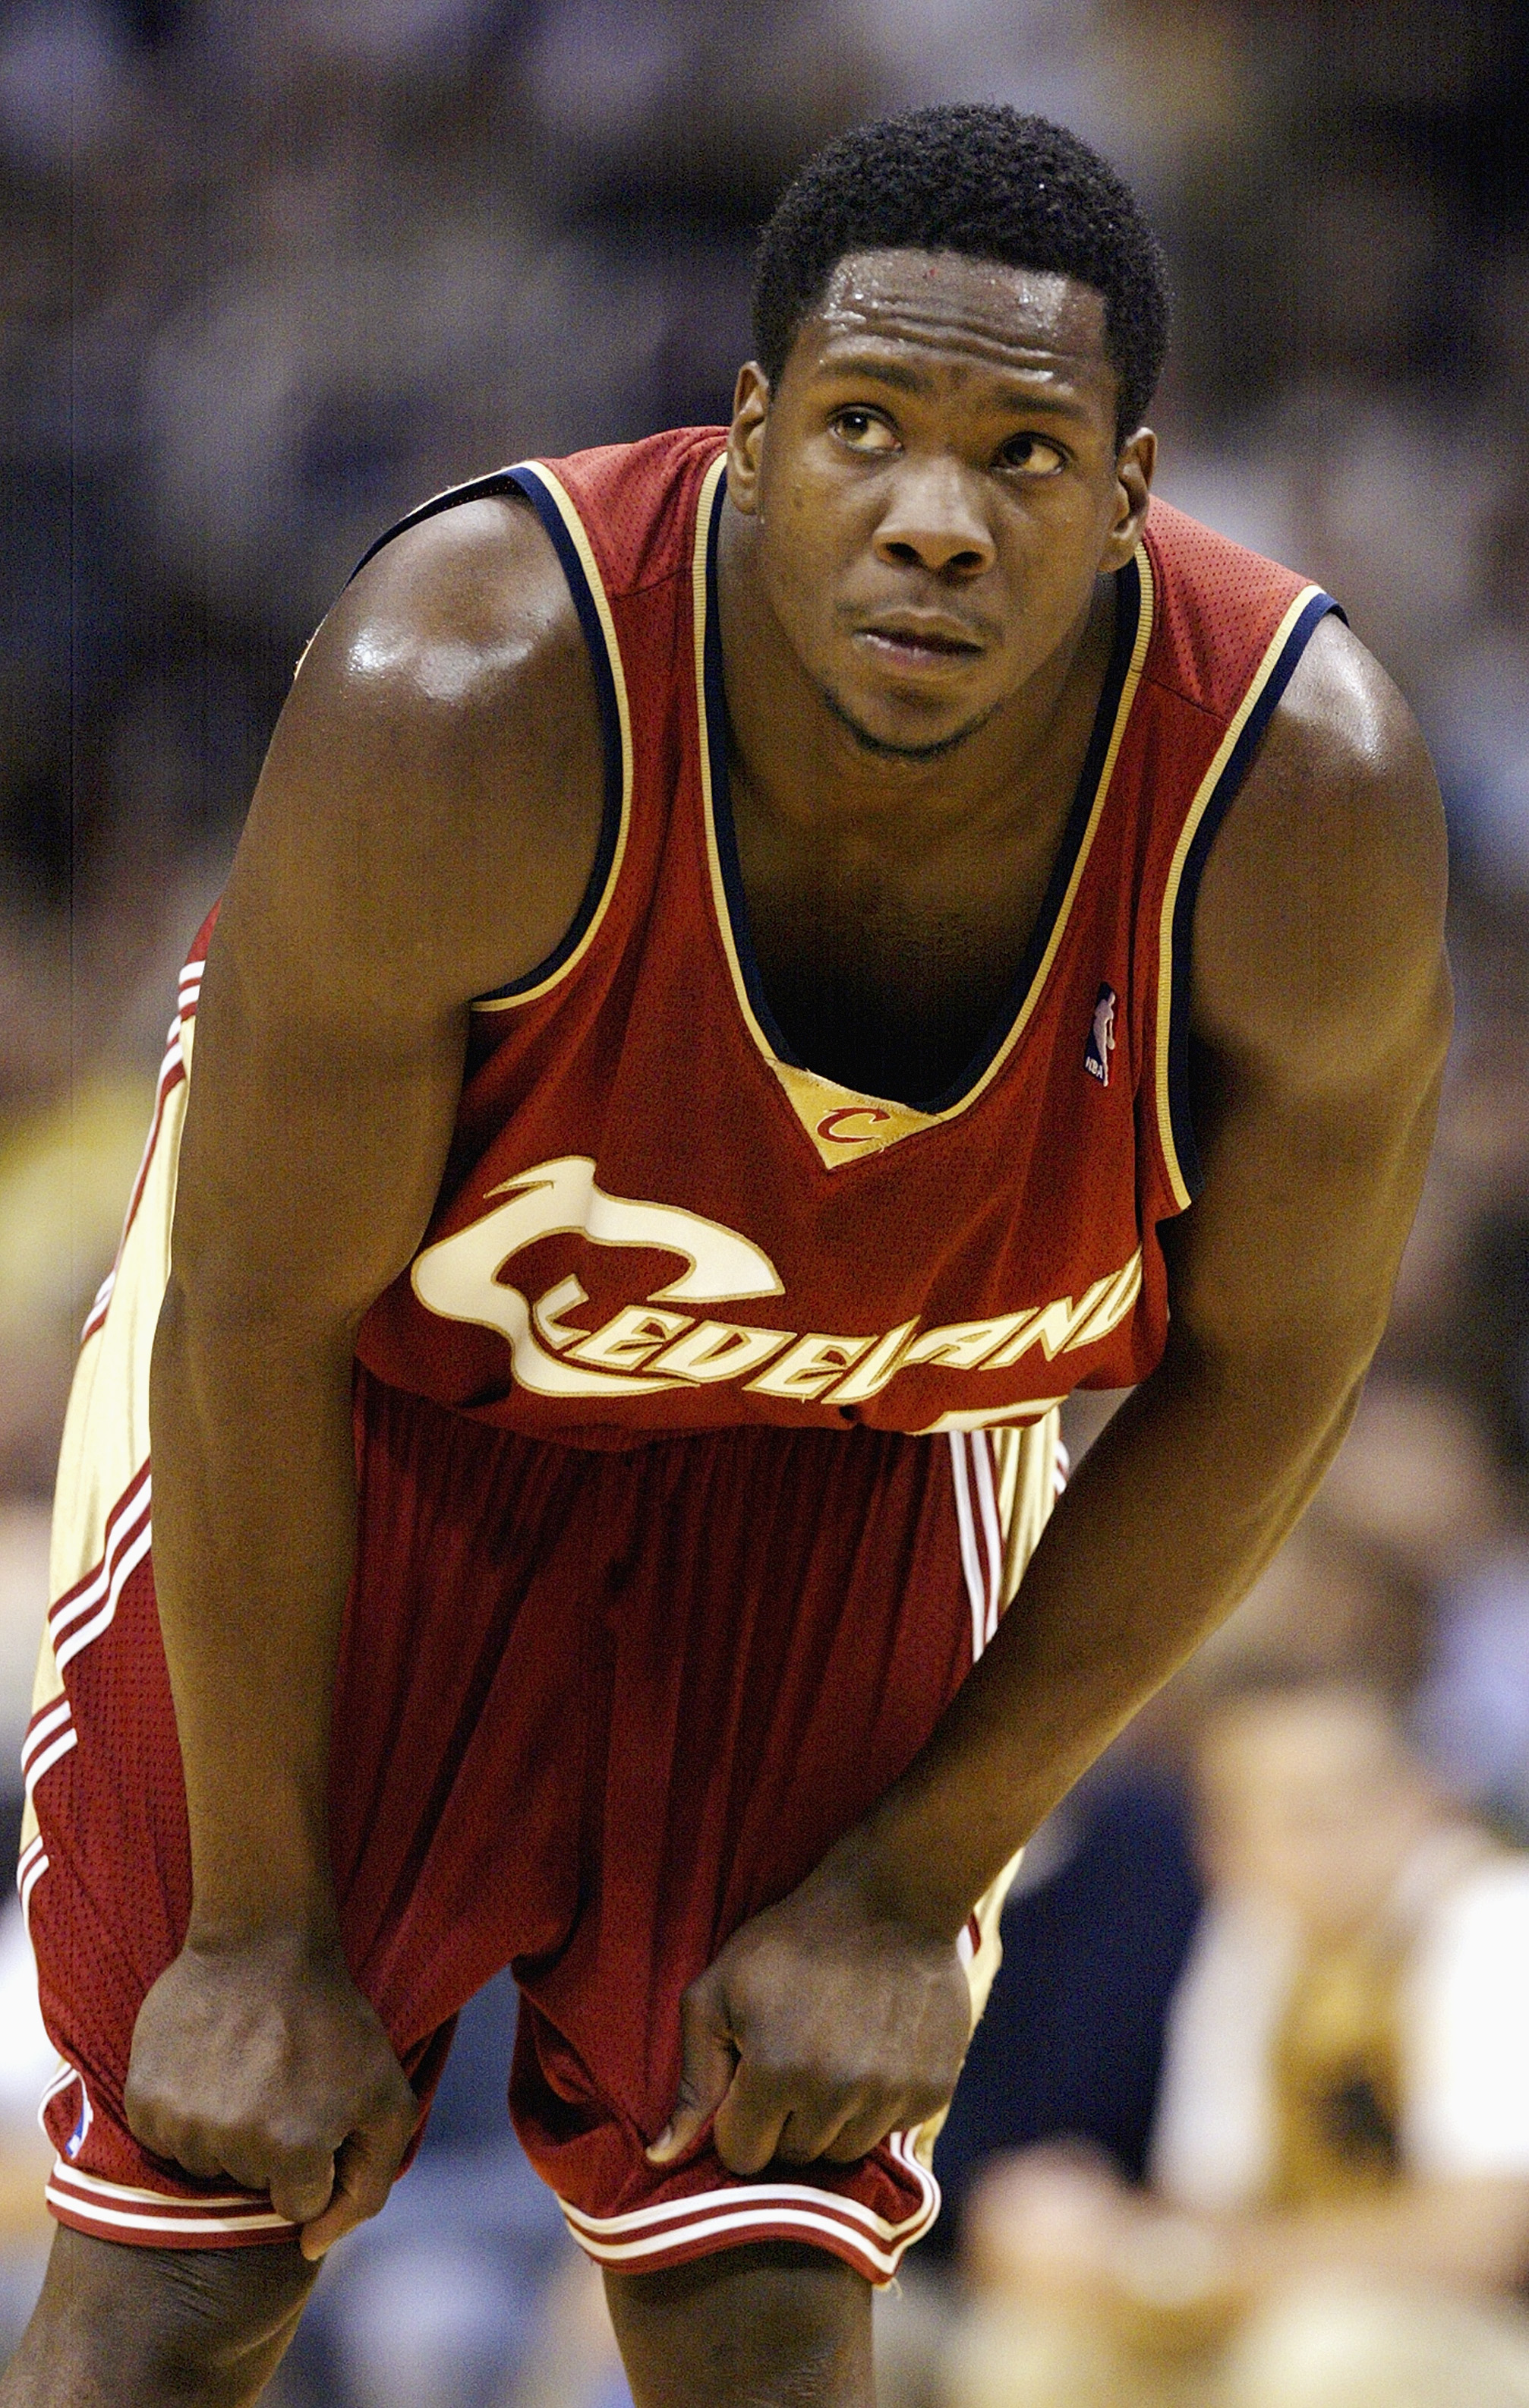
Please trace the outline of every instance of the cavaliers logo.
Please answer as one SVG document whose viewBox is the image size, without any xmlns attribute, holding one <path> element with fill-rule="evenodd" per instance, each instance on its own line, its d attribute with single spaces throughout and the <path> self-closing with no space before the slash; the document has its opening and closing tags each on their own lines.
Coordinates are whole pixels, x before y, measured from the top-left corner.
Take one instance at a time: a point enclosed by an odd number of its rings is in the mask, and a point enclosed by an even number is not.
<svg viewBox="0 0 1529 2408">
<path fill-rule="evenodd" d="M 769 1258 L 736 1232 L 679 1208 L 611 1197 L 596 1185 L 593 1159 L 566 1157 L 546 1163 L 494 1192 L 507 1199 L 461 1231 L 424 1250 L 413 1265 L 412 1284 L 422 1304 L 438 1314 L 499 1328 L 510 1344 L 515 1379 L 525 1388 L 549 1397 L 651 1394 L 689 1378 L 734 1377 L 746 1364 L 731 1355 L 720 1330 L 721 1373 L 693 1343 L 686 1365 L 659 1367 L 667 1343 L 694 1328 L 695 1315 L 669 1311 L 671 1305 L 755 1298 L 781 1294 L 781 1283 Z M 660 1248 L 682 1257 L 686 1268 L 645 1302 L 616 1318 L 634 1326 L 590 1334 L 563 1326 L 556 1317 L 588 1300 L 577 1279 L 565 1279 L 534 1303 L 501 1276 L 514 1256 L 547 1236 L 576 1233 L 596 1245 Z M 740 1344 L 767 1338 L 772 1354 L 788 1333 L 737 1330 Z"/>
<path fill-rule="evenodd" d="M 1141 1288 L 1141 1253 L 1091 1283 L 1081 1296 L 963 1324 L 924 1328 L 916 1317 L 881 1334 L 836 1334 L 739 1324 L 708 1314 L 704 1307 L 781 1297 L 783 1283 L 764 1253 L 732 1228 L 678 1207 L 614 1197 L 597 1185 L 593 1160 L 575 1155 L 542 1163 L 493 1191 L 483 1216 L 424 1249 L 412 1266 L 412 1286 L 422 1305 L 437 1315 L 498 1330 L 509 1345 L 516 1383 L 548 1398 L 621 1398 L 730 1381 L 779 1400 L 859 1405 L 879 1395 L 902 1369 L 921 1365 L 953 1372 L 1008 1370 L 1034 1348 L 1047 1361 L 1104 1338 L 1127 1317 Z M 658 1249 L 680 1258 L 678 1274 L 592 1331 L 565 1318 L 589 1301 L 587 1290 L 572 1274 L 532 1298 L 507 1276 L 516 1259 L 541 1240 L 562 1233 L 599 1247 Z M 935 1428 L 1036 1419 L 1059 1398 L 1032 1397 L 942 1414 Z"/>
<path fill-rule="evenodd" d="M 877 1143 L 878 1125 L 892 1122 L 893 1114 L 880 1105 L 863 1105 L 839 1107 L 822 1117 L 816 1124 L 816 1134 L 821 1140 L 836 1146 L 864 1146 Z"/>
</svg>

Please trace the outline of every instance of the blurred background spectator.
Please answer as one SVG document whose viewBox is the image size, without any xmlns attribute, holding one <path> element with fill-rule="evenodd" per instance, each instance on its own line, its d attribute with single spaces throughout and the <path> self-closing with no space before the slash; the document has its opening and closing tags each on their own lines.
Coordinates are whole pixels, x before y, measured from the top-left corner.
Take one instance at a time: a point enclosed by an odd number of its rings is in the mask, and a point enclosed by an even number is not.
<svg viewBox="0 0 1529 2408">
<path fill-rule="evenodd" d="M 1104 2157 L 1055 2146 L 989 2159 L 967 2206 L 966 2259 L 979 2303 L 953 2344 L 954 2396 L 966 2408 L 1078 2408 L 1107 2398 L 1114 2407 L 1343 2408 L 1529 2402 L 1529 2316 L 1504 2304 L 1529 2269 L 1529 1853 L 1507 1849 L 1444 1799 L 1377 1688 L 1325 1672 L 1288 1670 L 1244 1676 L 1202 1709 L 1193 1780 L 1205 1903 L 1167 2007 L 1165 2057 L 1147 2152 L 1148 2189 L 1129 2190 Z"/>
<path fill-rule="evenodd" d="M 1529 454 L 1529 158 L 1520 138 L 1529 21 L 1517 0 L 789 0 L 746 14 L 679 0 L 0 0 L 0 1761 L 16 1762 L 46 1582 L 48 1491 L 78 1327 L 109 1260 L 147 1116 L 179 953 L 221 879 L 297 650 L 371 536 L 429 491 L 507 459 L 723 416 L 747 338 L 751 236 L 791 169 L 839 125 L 928 98 L 1000 96 L 1071 122 L 1135 178 L 1167 238 L 1179 294 L 1178 336 L 1158 408 L 1166 496 L 1328 585 L 1420 711 L 1450 809 L 1460 1015 L 1437 1152 L 1378 1373 L 1316 1509 L 1235 1619 L 1040 1836 L 1006 1921 L 1009 1957 L 940 2149 L 951 2210 L 883 2315 L 893 2404 L 1050 2396 L 980 2388 L 987 2365 L 957 2310 L 963 2286 L 1004 2293 L 1000 2205 L 1135 2236 L 1152 2258 L 1167 2200 L 1186 2030 L 1274 2015 L 1266 1963 L 1211 1983 L 1230 1877 L 1215 1763 L 1273 1764 L 1305 1713 L 1292 1780 L 1367 1732 L 1365 1828 L 1417 1823 L 1417 1847 L 1475 1851 L 1460 1880 L 1512 1885 L 1529 1828 L 1529 549 L 1519 493 Z M 282 2396 L 304 2408 L 620 2400 L 597 2291 L 526 2182 L 502 2112 L 513 2002 L 500 1985 L 468 2015 L 428 2147 L 382 2221 L 333 2259 Z M 0 2346 L 24 2311 L 40 2252 L 28 2105 L 47 2076 L 19 1915 L 0 1922 Z M 1393 2341 L 1475 2408 L 1518 2398 L 1519 2330 L 1457 2300 L 1387 2318 Z M 1294 2403 L 1291 2331 L 1267 2305 L 1218 2362 Z M 1369 2296 L 1335 2291 L 1306 2333 L 1304 2364 L 1355 2367 Z M 1180 2385 L 1216 2355 L 1186 2306 L 1177 2372 L 1155 2343 L 1136 2355 L 1140 2381 Z M 1007 2192 L 992 2165 L 1070 2135 L 1098 2155 L 1036 2160 Z M 1247 1683 L 1276 1670 L 1321 1685 L 1255 1708 Z M 1080 1399 L 1071 1436 L 1086 1444 L 1111 1400 Z M 1403 2116 L 1393 2181 L 1414 2178 Z"/>
</svg>

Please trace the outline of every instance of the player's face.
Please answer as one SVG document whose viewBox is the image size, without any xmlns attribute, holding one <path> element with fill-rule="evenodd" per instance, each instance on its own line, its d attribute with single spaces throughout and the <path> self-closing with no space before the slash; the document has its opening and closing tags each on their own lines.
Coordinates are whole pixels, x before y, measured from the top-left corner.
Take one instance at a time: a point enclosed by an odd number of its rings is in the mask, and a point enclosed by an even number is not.
<svg viewBox="0 0 1529 2408">
<path fill-rule="evenodd" d="M 1105 353 L 1102 296 L 1071 279 L 932 253 L 891 250 L 841 261 L 820 307 L 803 327 L 773 394 L 756 367 L 741 372 L 729 458 L 729 494 L 755 523 L 755 566 L 788 644 L 830 707 L 873 751 L 917 755 L 943 751 L 991 718 L 1077 636 L 1100 574 L 1124 565 L 1139 535 L 1155 445 L 1145 429 L 1116 449 L 1117 374 Z"/>
</svg>

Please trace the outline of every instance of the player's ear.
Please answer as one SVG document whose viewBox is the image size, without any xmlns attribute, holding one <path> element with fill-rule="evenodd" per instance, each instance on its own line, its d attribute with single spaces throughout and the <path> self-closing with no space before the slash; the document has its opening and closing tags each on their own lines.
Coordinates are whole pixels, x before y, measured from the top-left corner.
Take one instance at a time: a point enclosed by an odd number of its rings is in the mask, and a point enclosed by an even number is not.
<svg viewBox="0 0 1529 2408">
<path fill-rule="evenodd" d="M 746 515 L 756 515 L 764 429 L 771 390 L 762 368 L 754 362 L 747 362 L 739 370 L 735 393 L 734 410 L 727 444 L 727 493 L 732 504 Z"/>
<path fill-rule="evenodd" d="M 1155 432 L 1141 426 L 1122 444 L 1116 459 L 1113 520 L 1101 568 L 1107 574 L 1123 566 L 1136 548 L 1147 515 L 1157 449 Z"/>
</svg>

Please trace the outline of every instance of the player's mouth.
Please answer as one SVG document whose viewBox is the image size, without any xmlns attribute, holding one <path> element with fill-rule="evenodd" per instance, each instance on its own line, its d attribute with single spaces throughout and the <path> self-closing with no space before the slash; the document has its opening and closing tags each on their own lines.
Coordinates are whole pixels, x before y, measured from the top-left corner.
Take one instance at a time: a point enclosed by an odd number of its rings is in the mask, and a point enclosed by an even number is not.
<svg viewBox="0 0 1529 2408">
<path fill-rule="evenodd" d="M 982 656 L 984 646 L 959 623 L 936 614 L 900 613 L 860 625 L 855 631 L 855 645 L 885 665 L 904 671 L 947 673 L 970 666 Z"/>
</svg>

